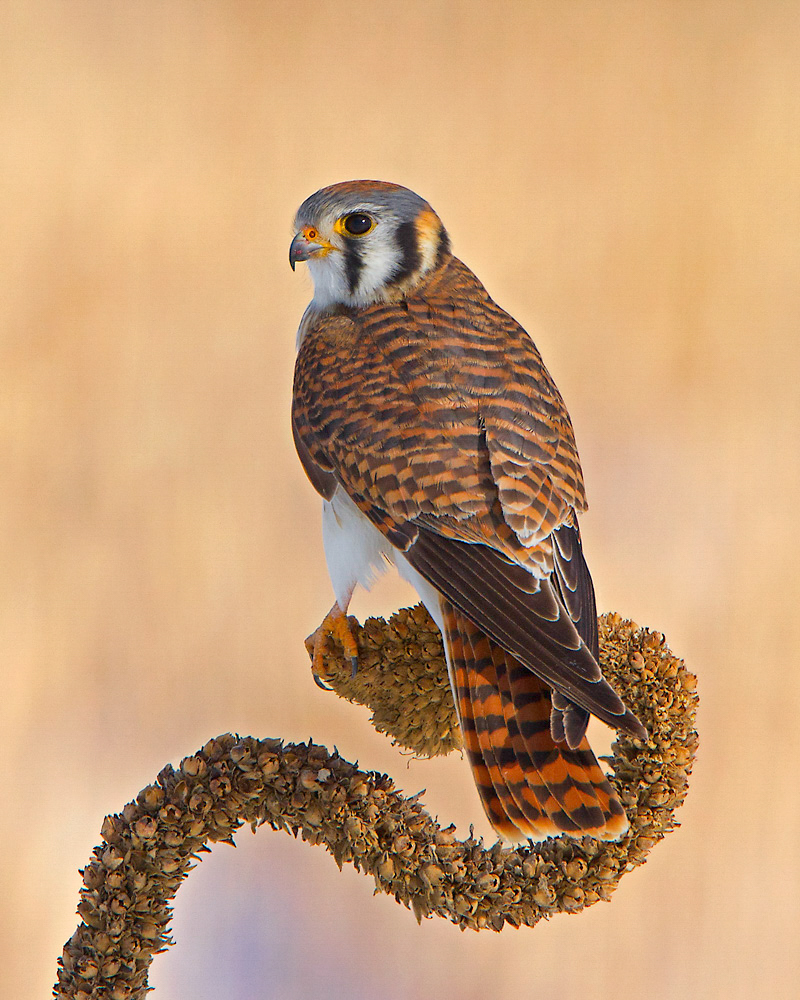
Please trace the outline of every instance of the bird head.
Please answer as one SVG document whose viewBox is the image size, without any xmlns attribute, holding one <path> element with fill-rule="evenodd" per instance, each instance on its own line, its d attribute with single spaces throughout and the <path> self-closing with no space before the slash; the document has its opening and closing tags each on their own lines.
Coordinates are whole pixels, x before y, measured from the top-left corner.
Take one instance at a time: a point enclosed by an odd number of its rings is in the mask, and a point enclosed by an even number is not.
<svg viewBox="0 0 800 1000">
<path fill-rule="evenodd" d="M 395 184 L 375 181 L 349 181 L 323 188 L 304 201 L 295 218 L 295 235 L 290 246 L 289 259 L 293 270 L 297 261 L 307 261 L 314 281 L 314 305 L 320 308 L 341 304 L 353 307 L 362 307 L 401 296 L 449 256 L 449 238 L 439 218 L 426 201 L 408 189 Z"/>
</svg>

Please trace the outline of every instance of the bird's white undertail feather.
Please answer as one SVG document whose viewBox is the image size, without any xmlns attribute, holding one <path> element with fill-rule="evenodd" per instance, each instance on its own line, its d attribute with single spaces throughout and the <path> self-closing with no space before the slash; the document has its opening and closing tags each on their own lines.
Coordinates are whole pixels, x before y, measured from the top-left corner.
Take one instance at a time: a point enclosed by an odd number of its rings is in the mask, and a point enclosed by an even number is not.
<svg viewBox="0 0 800 1000">
<path fill-rule="evenodd" d="M 323 542 L 329 574 L 337 602 L 342 610 L 346 612 L 355 587 L 359 585 L 368 590 L 385 570 L 392 559 L 393 548 L 389 542 L 358 508 L 343 489 L 338 488 L 330 501 L 323 501 Z"/>
<path fill-rule="evenodd" d="M 412 585 L 442 634 L 449 676 L 456 706 L 459 702 L 456 697 L 450 656 L 445 639 L 444 619 L 441 608 L 439 593 L 407 560 L 401 552 L 393 547 L 343 490 L 338 488 L 331 501 L 323 501 L 323 540 L 328 570 L 336 599 L 341 609 L 346 613 L 356 585 L 360 585 L 368 590 L 391 564 L 395 565 L 400 577 Z"/>
</svg>

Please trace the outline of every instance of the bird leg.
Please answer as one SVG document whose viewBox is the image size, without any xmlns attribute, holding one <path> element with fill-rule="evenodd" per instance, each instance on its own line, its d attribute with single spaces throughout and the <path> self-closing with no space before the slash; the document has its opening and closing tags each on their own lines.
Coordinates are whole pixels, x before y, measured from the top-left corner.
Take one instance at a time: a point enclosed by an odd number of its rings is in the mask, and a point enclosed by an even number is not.
<svg viewBox="0 0 800 1000">
<path fill-rule="evenodd" d="M 324 690 L 329 690 L 320 679 L 324 675 L 323 666 L 325 641 L 329 635 L 333 635 L 342 645 L 345 655 L 350 659 L 352 670 L 352 678 L 356 675 L 358 667 L 358 650 L 356 640 L 352 633 L 345 610 L 344 612 L 336 601 L 321 624 L 306 640 L 306 646 L 312 656 L 312 673 L 315 683 Z"/>
</svg>

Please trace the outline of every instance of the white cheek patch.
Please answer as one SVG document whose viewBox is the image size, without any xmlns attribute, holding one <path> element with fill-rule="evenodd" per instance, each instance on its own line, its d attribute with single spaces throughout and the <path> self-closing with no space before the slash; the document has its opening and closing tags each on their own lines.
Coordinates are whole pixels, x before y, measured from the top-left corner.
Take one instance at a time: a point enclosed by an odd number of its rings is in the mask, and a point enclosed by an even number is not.
<svg viewBox="0 0 800 1000">
<path fill-rule="evenodd" d="M 324 255 L 310 258 L 308 263 L 314 284 L 313 306 L 319 311 L 338 304 L 362 307 L 384 298 L 388 287 L 400 263 L 401 252 L 396 242 L 396 219 L 384 218 L 377 225 L 374 230 L 361 238 L 349 238 L 333 234 L 329 237 L 335 248 Z M 347 265 L 347 254 L 356 251 L 361 262 L 355 287 L 351 291 Z M 325 220 L 320 226 L 320 232 L 333 232 L 333 220 Z"/>
<path fill-rule="evenodd" d="M 386 223 L 380 224 L 369 234 L 357 243 L 357 248 L 362 264 L 356 287 L 351 295 L 351 304 L 361 306 L 369 304 L 382 296 L 385 288 L 394 274 L 398 265 L 400 253 L 394 238 L 394 227 Z"/>
</svg>

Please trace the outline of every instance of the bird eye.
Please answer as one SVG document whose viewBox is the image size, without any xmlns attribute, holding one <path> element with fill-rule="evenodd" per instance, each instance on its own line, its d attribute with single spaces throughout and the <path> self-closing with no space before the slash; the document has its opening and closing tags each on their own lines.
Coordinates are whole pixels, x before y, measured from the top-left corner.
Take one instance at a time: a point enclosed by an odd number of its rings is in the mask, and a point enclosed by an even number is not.
<svg viewBox="0 0 800 1000">
<path fill-rule="evenodd" d="M 348 234 L 355 236 L 362 236 L 369 232 L 374 226 L 374 220 L 368 215 L 364 213 L 351 213 L 344 218 L 343 223 L 344 228 Z"/>
</svg>

